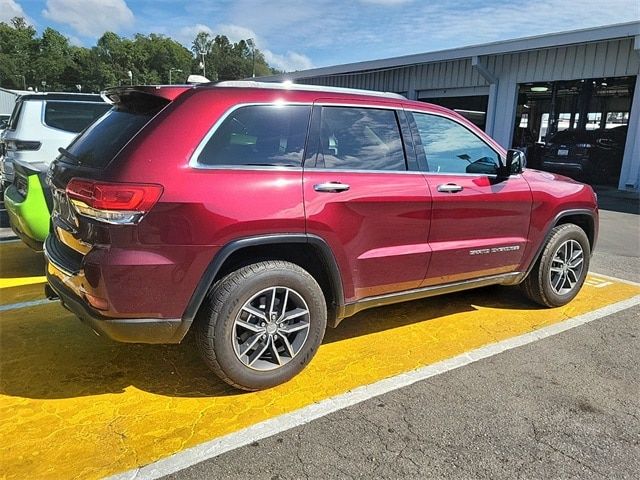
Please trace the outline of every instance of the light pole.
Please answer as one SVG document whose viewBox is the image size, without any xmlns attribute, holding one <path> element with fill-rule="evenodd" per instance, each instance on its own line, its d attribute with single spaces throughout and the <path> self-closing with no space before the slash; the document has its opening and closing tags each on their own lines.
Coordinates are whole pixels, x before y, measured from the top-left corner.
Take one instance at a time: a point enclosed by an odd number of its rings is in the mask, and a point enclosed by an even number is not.
<svg viewBox="0 0 640 480">
<path fill-rule="evenodd" d="M 43 87 L 43 92 L 47 91 L 46 90 L 47 82 L 43 80 L 42 82 L 41 80 L 42 89 Z"/>
<path fill-rule="evenodd" d="M 255 39 L 251 38 L 247 40 L 247 44 L 251 47 L 252 53 L 252 78 L 255 78 L 255 45 L 254 40 Z"/>
<path fill-rule="evenodd" d="M 205 54 L 202 50 L 200 53 L 201 57 L 201 60 L 200 65 L 199 65 L 203 72 L 203 76 L 206 77 L 206 71 L 205 58 Z"/>
<path fill-rule="evenodd" d="M 15 74 L 12 76 L 20 77 L 22 78 L 23 84 L 23 90 L 27 91 L 26 90 L 26 79 L 24 75 L 20 74 Z"/>
<path fill-rule="evenodd" d="M 170 68 L 169 73 L 169 84 L 172 85 L 172 72 L 176 72 L 180 73 L 184 72 L 180 69 L 174 68 Z"/>
<path fill-rule="evenodd" d="M 130 85 L 134 84 L 133 83 L 133 73 L 130 69 L 127 73 L 128 76 L 130 80 Z"/>
</svg>

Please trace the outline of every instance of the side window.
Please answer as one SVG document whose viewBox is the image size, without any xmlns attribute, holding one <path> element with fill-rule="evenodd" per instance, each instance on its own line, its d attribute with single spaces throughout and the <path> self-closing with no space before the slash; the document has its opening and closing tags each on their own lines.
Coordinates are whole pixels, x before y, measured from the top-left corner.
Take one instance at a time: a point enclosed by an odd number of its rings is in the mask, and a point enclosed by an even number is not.
<svg viewBox="0 0 640 480">
<path fill-rule="evenodd" d="M 74 133 L 78 133 L 83 130 L 110 109 L 111 105 L 107 103 L 92 102 L 75 102 L 53 101 L 47 101 L 45 108 L 44 123 L 48 126 Z"/>
<path fill-rule="evenodd" d="M 413 113 L 420 138 L 419 141 L 426 157 L 429 172 L 446 173 L 496 174 L 501 166 L 498 154 L 476 135 L 465 127 L 452 120 L 440 116 L 417 113 Z"/>
<path fill-rule="evenodd" d="M 311 108 L 310 106 L 293 105 L 287 106 L 261 105 L 241 107 L 231 113 L 218 127 L 204 147 L 198 157 L 198 163 L 203 165 L 238 166 L 246 165 L 259 166 L 301 166 Z"/>
<path fill-rule="evenodd" d="M 318 152 L 315 164 L 316 168 L 363 170 L 379 170 L 402 171 L 406 170 L 406 165 L 403 147 L 395 112 L 391 110 L 382 110 L 367 108 L 343 107 L 323 107 L 320 124 L 320 134 Z"/>
</svg>

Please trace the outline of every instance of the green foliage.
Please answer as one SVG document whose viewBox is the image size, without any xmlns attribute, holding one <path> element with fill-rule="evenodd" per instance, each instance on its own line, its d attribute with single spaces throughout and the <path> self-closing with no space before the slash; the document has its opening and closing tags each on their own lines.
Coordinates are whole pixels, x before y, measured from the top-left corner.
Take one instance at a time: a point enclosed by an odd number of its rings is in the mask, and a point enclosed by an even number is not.
<svg viewBox="0 0 640 480">
<path fill-rule="evenodd" d="M 193 41 L 191 52 L 179 43 L 166 36 L 154 34 L 147 35 L 137 34 L 131 39 L 122 37 L 112 32 L 105 32 L 98 40 L 95 46 L 88 48 L 71 45 L 68 38 L 53 28 L 46 28 L 39 38 L 35 29 L 22 18 L 16 17 L 8 23 L 0 22 L 0 87 L 22 89 L 24 85 L 40 90 L 55 91 L 77 91 L 79 85 L 82 92 L 97 92 L 111 86 L 126 84 L 159 84 L 184 83 L 189 74 L 205 74 L 211 80 L 231 80 L 279 73 L 267 64 L 263 55 L 254 45 L 251 39 L 233 43 L 224 35 L 212 36 L 205 32 L 200 32 Z M 200 65 L 204 58 L 204 72 Z"/>
</svg>

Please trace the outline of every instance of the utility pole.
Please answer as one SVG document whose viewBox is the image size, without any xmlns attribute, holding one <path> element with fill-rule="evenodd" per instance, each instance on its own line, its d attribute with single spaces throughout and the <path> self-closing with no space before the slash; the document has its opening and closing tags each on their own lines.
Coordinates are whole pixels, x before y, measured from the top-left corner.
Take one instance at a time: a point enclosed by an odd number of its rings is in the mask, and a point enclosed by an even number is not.
<svg viewBox="0 0 640 480">
<path fill-rule="evenodd" d="M 251 38 L 247 40 L 247 44 L 251 47 L 252 51 L 252 78 L 255 78 L 255 45 L 254 40 L 255 39 Z"/>
<path fill-rule="evenodd" d="M 203 72 L 203 76 L 206 77 L 206 73 L 205 56 L 205 52 L 201 51 L 200 53 L 201 57 L 200 68 L 201 68 Z"/>
<path fill-rule="evenodd" d="M 174 68 L 170 68 L 169 73 L 169 84 L 172 85 L 172 72 L 174 71 L 180 73 L 184 72 L 180 69 Z"/>
<path fill-rule="evenodd" d="M 23 90 L 27 91 L 26 90 L 26 80 L 25 75 L 19 74 L 15 74 L 12 76 L 20 77 L 22 78 L 23 88 Z"/>
</svg>

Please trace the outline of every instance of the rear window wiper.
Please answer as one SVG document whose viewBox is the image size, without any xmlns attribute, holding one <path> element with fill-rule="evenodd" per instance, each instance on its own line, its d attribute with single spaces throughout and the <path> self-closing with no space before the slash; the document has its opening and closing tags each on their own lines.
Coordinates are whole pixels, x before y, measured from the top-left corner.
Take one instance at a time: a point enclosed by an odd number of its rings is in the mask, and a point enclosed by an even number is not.
<svg viewBox="0 0 640 480">
<path fill-rule="evenodd" d="M 68 151 L 67 149 L 60 147 L 61 148 L 58 148 L 59 153 L 60 153 L 64 156 L 79 164 L 81 163 L 80 158 Z"/>
</svg>

